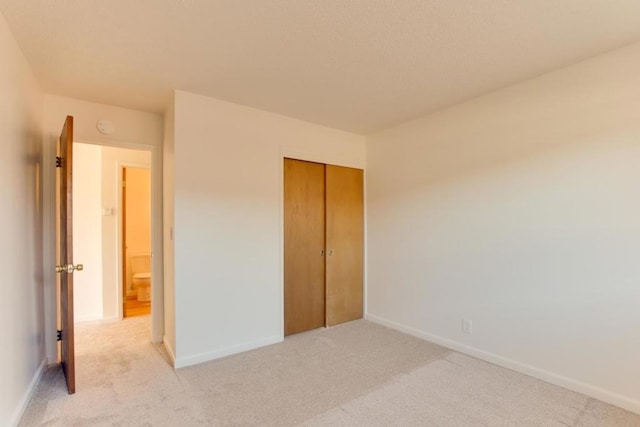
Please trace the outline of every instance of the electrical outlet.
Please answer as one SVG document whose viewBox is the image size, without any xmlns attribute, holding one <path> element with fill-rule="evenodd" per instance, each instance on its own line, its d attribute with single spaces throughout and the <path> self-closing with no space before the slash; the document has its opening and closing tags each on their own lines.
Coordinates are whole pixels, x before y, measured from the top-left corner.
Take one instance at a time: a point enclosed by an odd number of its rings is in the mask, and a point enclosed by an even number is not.
<svg viewBox="0 0 640 427">
<path fill-rule="evenodd" d="M 462 324 L 462 332 L 466 334 L 472 334 L 473 332 L 473 327 L 472 320 L 470 319 L 463 319 Z"/>
</svg>

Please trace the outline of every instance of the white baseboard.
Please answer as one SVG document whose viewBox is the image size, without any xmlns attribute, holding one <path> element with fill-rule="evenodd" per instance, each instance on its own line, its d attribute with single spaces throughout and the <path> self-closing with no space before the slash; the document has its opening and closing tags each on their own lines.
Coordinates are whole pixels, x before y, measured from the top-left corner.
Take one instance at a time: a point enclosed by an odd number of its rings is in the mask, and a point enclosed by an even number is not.
<svg viewBox="0 0 640 427">
<path fill-rule="evenodd" d="M 172 365 L 175 369 L 176 365 L 176 359 L 174 350 L 168 345 L 168 341 L 164 335 L 162 341 L 167 352 L 171 360 Z"/>
<path fill-rule="evenodd" d="M 8 425 L 13 427 L 17 426 L 21 419 L 23 415 L 25 410 L 31 399 L 42 376 L 43 370 L 46 365 L 46 358 L 41 361 L 39 366 L 33 376 L 18 405 L 15 409 L 10 419 Z"/>
<path fill-rule="evenodd" d="M 477 358 L 530 376 L 541 380 L 588 396 L 611 404 L 635 413 L 640 414 L 640 401 L 582 382 L 523 363 L 489 352 L 423 331 L 371 314 L 366 314 L 365 319 L 407 334 Z"/>
<path fill-rule="evenodd" d="M 218 350 L 197 354 L 192 356 L 182 357 L 175 360 L 174 365 L 175 368 L 181 368 L 216 359 L 254 349 L 277 343 L 283 341 L 283 337 L 279 335 L 280 336 L 274 336 L 251 342 L 228 347 Z"/>
</svg>

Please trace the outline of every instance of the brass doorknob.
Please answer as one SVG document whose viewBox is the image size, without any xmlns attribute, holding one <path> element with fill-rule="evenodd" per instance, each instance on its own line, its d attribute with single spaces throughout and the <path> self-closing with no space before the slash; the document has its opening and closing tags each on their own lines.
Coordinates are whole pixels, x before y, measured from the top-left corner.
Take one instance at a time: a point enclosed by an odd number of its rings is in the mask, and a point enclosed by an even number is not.
<svg viewBox="0 0 640 427">
<path fill-rule="evenodd" d="M 83 268 L 83 264 L 78 264 L 74 266 L 73 264 L 70 264 L 66 265 L 57 265 L 56 268 L 56 273 L 60 273 L 65 272 L 69 274 L 73 273 L 75 269 L 75 271 L 82 271 L 84 267 Z"/>
</svg>

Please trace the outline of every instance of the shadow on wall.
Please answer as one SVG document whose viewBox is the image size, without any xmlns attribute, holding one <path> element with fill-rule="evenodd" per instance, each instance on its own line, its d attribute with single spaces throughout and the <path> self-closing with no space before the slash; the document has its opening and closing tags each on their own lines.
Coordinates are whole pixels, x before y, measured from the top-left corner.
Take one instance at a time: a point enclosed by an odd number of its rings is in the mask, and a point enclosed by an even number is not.
<svg viewBox="0 0 640 427">
<path fill-rule="evenodd" d="M 373 147 L 393 141 L 401 149 L 387 150 L 379 163 L 377 155 L 367 158 L 367 169 L 372 172 L 367 178 L 375 182 L 376 194 L 392 198 L 399 195 L 398 188 L 404 193 L 424 192 L 428 188 L 468 180 L 509 168 L 518 168 L 524 163 L 536 162 L 540 159 L 591 146 L 595 151 L 603 139 L 623 139 L 633 134 L 638 110 L 628 105 L 622 105 L 619 99 L 628 97 L 625 85 L 613 89 L 611 85 L 593 84 L 582 85 L 579 91 L 572 85 L 557 85 L 555 74 L 551 73 L 535 81 L 537 90 L 532 91 L 528 85 L 517 85 L 369 136 L 368 144 Z M 377 183 L 378 171 L 385 171 L 398 163 L 403 165 L 403 174 L 383 173 L 384 178 Z M 631 71 L 617 71 L 620 76 L 611 75 L 628 81 L 636 80 Z M 634 98 L 635 106 L 640 105 Z"/>
</svg>

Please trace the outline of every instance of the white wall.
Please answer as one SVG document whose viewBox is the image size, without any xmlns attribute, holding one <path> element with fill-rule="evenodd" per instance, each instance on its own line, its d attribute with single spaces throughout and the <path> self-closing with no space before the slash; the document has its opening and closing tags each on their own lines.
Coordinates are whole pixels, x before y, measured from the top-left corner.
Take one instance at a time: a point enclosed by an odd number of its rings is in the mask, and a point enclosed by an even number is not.
<svg viewBox="0 0 640 427">
<path fill-rule="evenodd" d="M 163 220 L 164 264 L 164 299 L 165 303 L 164 320 L 164 334 L 163 341 L 175 365 L 175 270 L 174 259 L 175 255 L 173 234 L 174 224 L 174 160 L 175 138 L 175 115 L 174 98 L 164 115 L 163 173 Z"/>
<path fill-rule="evenodd" d="M 120 210 L 121 206 L 121 167 L 126 166 L 151 167 L 151 153 L 148 151 L 127 149 L 114 147 L 102 147 L 101 169 L 102 173 L 102 208 L 110 210 L 113 214 L 102 217 L 102 246 L 101 250 L 103 270 L 103 315 L 105 319 L 119 318 L 122 314 L 122 307 L 119 303 L 122 292 L 120 286 L 122 282 L 122 263 L 121 246 L 119 238 L 121 234 Z M 155 285 L 155 277 L 152 284 Z"/>
<path fill-rule="evenodd" d="M 0 108 L 0 196 L 3 202 L 0 212 L 0 265 L 3 274 L 0 283 L 0 324 L 4 326 L 2 334 L 4 351 L 0 352 L 0 425 L 9 426 L 17 424 L 45 361 L 44 334 L 44 290 L 42 252 L 42 159 L 41 155 L 42 103 L 42 93 L 28 65 L 8 28 L 4 18 L 0 15 Z"/>
<path fill-rule="evenodd" d="M 152 170 L 152 211 L 155 215 L 152 219 L 154 256 L 162 260 L 162 165 L 163 119 L 160 115 L 80 100 L 46 94 L 43 103 L 44 124 L 43 167 L 43 194 L 45 247 L 44 258 L 45 267 L 55 265 L 53 236 L 55 236 L 54 209 L 54 175 L 53 161 L 55 154 L 55 142 L 66 116 L 70 115 L 74 116 L 74 141 L 78 142 L 104 145 L 103 162 L 107 154 L 106 147 L 127 148 L 152 150 L 153 165 Z M 45 296 L 45 308 L 46 348 L 49 360 L 57 360 L 57 351 L 55 339 L 56 300 L 55 287 L 47 285 Z M 159 295 L 152 295 L 154 308 L 152 314 L 152 339 L 156 341 L 161 340 L 162 334 L 163 305 L 162 296 L 162 263 L 154 261 L 153 274 L 154 282 L 158 284 Z M 102 119 L 111 120 L 115 126 L 115 133 L 107 136 L 99 133 L 95 124 Z M 112 317 L 113 308 L 105 297 L 103 314 L 107 317 Z M 45 272 L 45 284 L 54 283 L 55 274 L 47 268 Z"/>
<path fill-rule="evenodd" d="M 84 270 L 78 274 L 74 274 L 74 320 L 78 322 L 101 319 L 103 315 L 102 222 L 102 176 L 100 168 L 102 164 L 102 147 L 95 145 L 73 143 L 73 240 L 74 262 L 84 264 Z"/>
<path fill-rule="evenodd" d="M 81 142 L 108 145 L 106 146 L 129 144 L 140 146 L 161 147 L 163 139 L 163 127 L 162 116 L 155 114 L 76 99 L 53 95 L 45 94 L 44 99 L 44 110 L 45 132 L 55 137 L 59 135 L 64 120 L 67 115 L 74 115 L 74 140 Z M 97 129 L 97 122 L 103 118 L 112 121 L 115 126 L 115 132 L 110 135 L 101 134 Z"/>
<path fill-rule="evenodd" d="M 367 143 L 368 282 L 368 317 L 426 338 L 640 412 L 640 159 L 640 43 L 369 136 Z M 473 320 L 473 335 L 461 334 L 462 318 Z"/>
<path fill-rule="evenodd" d="M 364 164 L 364 137 L 249 108 L 183 92 L 175 92 L 175 200 L 175 278 L 176 366 L 184 366 L 281 340 L 283 336 L 282 279 L 282 155 L 362 168 Z"/>
</svg>

